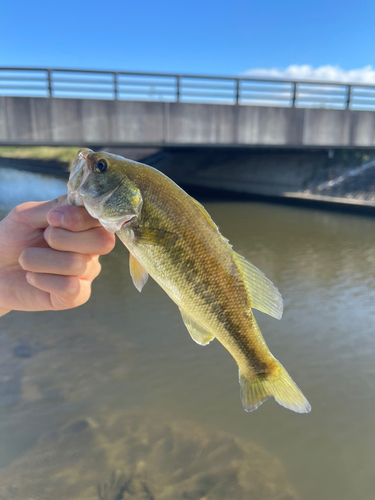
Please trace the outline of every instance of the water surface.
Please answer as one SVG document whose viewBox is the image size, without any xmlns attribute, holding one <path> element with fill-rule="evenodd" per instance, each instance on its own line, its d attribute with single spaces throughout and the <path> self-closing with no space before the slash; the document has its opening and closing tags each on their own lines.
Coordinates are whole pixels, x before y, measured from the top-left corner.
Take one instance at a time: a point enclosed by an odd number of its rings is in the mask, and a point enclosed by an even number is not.
<svg viewBox="0 0 375 500">
<path fill-rule="evenodd" d="M 142 412 L 146 415 L 168 414 L 172 420 L 183 421 L 219 432 L 224 431 L 246 443 L 254 443 L 278 458 L 291 482 L 304 500 L 369 500 L 375 497 L 375 434 L 374 424 L 375 404 L 375 218 L 252 202 L 204 202 L 205 206 L 235 249 L 260 268 L 280 289 L 286 305 L 281 322 L 257 312 L 258 323 L 273 354 L 283 363 L 311 403 L 313 411 L 307 415 L 296 414 L 269 400 L 252 414 L 245 413 L 240 404 L 237 368 L 232 358 L 217 341 L 203 348 L 192 341 L 182 322 L 177 308 L 152 279 L 139 295 L 129 276 L 127 251 L 118 240 L 114 252 L 102 259 L 103 272 L 94 284 L 92 299 L 85 305 L 72 311 L 31 313 L 13 312 L 0 319 L 0 467 L 0 473 L 36 448 L 48 433 L 57 432 L 74 419 L 116 415 L 125 410 Z M 45 181 L 39 177 L 41 191 Z"/>
</svg>

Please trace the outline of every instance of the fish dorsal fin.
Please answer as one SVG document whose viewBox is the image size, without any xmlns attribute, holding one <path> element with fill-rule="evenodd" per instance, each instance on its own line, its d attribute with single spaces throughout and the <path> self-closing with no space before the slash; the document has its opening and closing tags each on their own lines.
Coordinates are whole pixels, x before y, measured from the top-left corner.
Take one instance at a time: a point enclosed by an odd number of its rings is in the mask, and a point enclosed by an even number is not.
<svg viewBox="0 0 375 500">
<path fill-rule="evenodd" d="M 283 301 L 280 292 L 270 280 L 257 268 L 240 255 L 234 252 L 234 258 L 238 267 L 250 300 L 251 307 L 267 314 L 277 319 L 281 319 L 283 312 Z"/>
<path fill-rule="evenodd" d="M 229 245 L 230 249 L 233 246 L 229 244 L 229 240 L 223 236 L 220 232 L 218 227 L 202 204 L 200 204 L 196 199 L 192 198 L 193 201 L 202 214 L 206 219 L 210 226 L 216 230 L 220 237 L 222 241 Z"/>
<path fill-rule="evenodd" d="M 180 310 L 183 321 L 193 340 L 200 345 L 204 346 L 211 342 L 215 338 L 212 334 L 206 330 L 187 314 L 181 309 Z"/>
<path fill-rule="evenodd" d="M 143 287 L 147 281 L 148 277 L 148 273 L 147 272 L 140 263 L 136 260 L 134 256 L 130 253 L 129 263 L 130 273 L 134 284 L 138 291 L 141 292 Z"/>
<path fill-rule="evenodd" d="M 202 204 L 201 204 L 196 200 L 193 197 L 192 199 L 193 201 L 202 214 L 203 214 L 208 222 L 214 229 L 218 230 L 218 227 L 212 219 L 211 217 Z"/>
</svg>

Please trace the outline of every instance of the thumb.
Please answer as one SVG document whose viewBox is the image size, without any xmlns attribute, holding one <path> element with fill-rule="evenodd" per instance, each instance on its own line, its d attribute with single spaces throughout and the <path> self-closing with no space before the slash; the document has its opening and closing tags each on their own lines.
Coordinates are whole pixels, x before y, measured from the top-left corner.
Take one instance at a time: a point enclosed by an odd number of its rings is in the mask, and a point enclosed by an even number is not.
<svg viewBox="0 0 375 500">
<path fill-rule="evenodd" d="M 63 195 L 53 200 L 42 202 L 27 202 L 16 207 L 12 212 L 12 218 L 18 220 L 18 221 L 34 228 L 47 228 L 49 224 L 47 218 L 49 211 L 59 206 L 66 205 L 67 203 L 67 195 Z"/>
</svg>

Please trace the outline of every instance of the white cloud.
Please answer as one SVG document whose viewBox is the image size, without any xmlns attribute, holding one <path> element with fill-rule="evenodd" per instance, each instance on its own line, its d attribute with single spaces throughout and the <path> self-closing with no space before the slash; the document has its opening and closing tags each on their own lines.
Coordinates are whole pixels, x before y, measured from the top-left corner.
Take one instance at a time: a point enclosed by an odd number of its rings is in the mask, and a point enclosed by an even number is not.
<svg viewBox="0 0 375 500">
<path fill-rule="evenodd" d="M 375 69 L 370 65 L 362 68 L 345 71 L 338 66 L 327 65 L 314 68 L 309 65 L 291 65 L 285 69 L 269 68 L 271 69 L 262 68 L 247 70 L 240 76 L 254 77 L 258 77 L 293 80 L 299 80 L 337 82 L 352 83 L 375 84 Z"/>
</svg>

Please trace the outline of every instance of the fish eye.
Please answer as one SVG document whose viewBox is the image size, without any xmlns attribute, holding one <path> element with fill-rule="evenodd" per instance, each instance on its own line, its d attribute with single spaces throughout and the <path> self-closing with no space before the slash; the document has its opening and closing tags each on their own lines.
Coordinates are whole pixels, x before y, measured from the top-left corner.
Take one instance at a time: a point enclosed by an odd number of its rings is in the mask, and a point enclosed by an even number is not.
<svg viewBox="0 0 375 500">
<path fill-rule="evenodd" d="M 107 164 L 105 160 L 101 159 L 102 160 L 98 160 L 95 165 L 95 171 L 99 173 L 104 173 L 107 169 Z"/>
</svg>

